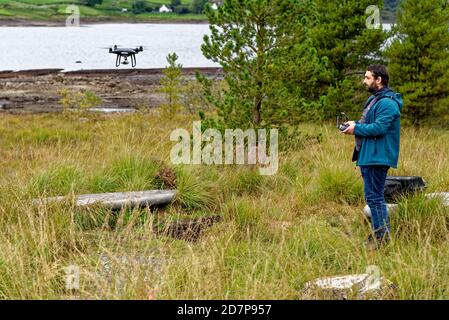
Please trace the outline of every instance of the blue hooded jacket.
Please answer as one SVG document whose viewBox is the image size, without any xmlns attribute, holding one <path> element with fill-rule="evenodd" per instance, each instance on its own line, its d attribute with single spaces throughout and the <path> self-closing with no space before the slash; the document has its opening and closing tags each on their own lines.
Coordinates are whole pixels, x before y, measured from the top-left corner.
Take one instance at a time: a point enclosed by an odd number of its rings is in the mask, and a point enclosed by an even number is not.
<svg viewBox="0 0 449 320">
<path fill-rule="evenodd" d="M 386 88 L 377 95 L 377 102 L 371 108 L 366 116 L 364 125 L 356 121 L 354 134 L 362 139 L 361 146 L 357 160 L 357 166 L 372 165 L 382 165 L 397 168 L 400 145 L 400 114 L 403 104 L 402 95 Z M 367 106 L 376 96 L 376 95 L 372 95 L 367 102 Z"/>
</svg>

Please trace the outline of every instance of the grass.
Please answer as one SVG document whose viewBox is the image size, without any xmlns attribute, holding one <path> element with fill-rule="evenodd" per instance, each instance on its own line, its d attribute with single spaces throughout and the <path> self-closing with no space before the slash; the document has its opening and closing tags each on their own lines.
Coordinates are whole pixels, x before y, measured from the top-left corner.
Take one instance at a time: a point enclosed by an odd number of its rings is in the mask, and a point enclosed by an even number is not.
<svg viewBox="0 0 449 320">
<path fill-rule="evenodd" d="M 351 138 L 340 135 L 332 125 L 301 124 L 301 132 L 313 135 L 321 132 L 322 140 L 307 141 L 307 146 L 280 152 L 280 168 L 275 176 L 260 176 L 252 166 L 175 166 L 170 163 L 170 132 L 177 127 L 190 130 L 194 116 L 181 115 L 169 120 L 155 112 L 129 115 L 88 115 L 89 121 L 79 121 L 75 115 L 3 115 L 0 119 L 0 290 L 0 299 L 296 299 L 308 298 L 301 293 L 305 283 L 319 277 L 364 272 L 368 265 L 377 265 L 384 276 L 398 285 L 398 299 L 446 299 L 449 291 L 449 210 L 436 200 L 429 200 L 420 195 L 401 200 L 398 211 L 392 216 L 393 241 L 381 251 L 367 252 L 361 244 L 370 231 L 362 215 L 363 202 L 361 177 L 350 161 L 353 142 Z M 399 169 L 389 172 L 394 175 L 421 175 L 428 184 L 427 192 L 449 191 L 448 130 L 403 128 Z M 162 188 L 165 183 L 156 177 L 161 169 L 174 173 L 179 196 L 173 205 L 151 212 L 146 209 L 129 209 L 113 212 L 97 207 L 81 210 L 74 208 L 69 200 L 63 203 L 33 204 L 31 198 L 84 193 Z M 205 230 L 198 241 L 190 242 L 156 234 L 153 228 L 171 220 L 221 215 L 222 220 Z M 71 292 L 65 289 L 66 268 L 77 265 L 80 272 L 80 290 Z"/>
</svg>

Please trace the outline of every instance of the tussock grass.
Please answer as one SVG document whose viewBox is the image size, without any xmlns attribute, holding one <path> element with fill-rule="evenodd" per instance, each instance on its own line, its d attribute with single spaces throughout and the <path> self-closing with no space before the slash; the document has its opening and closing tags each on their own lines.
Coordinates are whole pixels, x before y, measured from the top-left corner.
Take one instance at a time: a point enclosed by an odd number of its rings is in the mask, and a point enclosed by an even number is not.
<svg viewBox="0 0 449 320">
<path fill-rule="evenodd" d="M 301 124 L 302 134 L 321 138 L 304 140 L 301 147 L 280 152 L 279 172 L 274 176 L 260 176 L 254 166 L 227 166 L 171 165 L 169 133 L 176 128 L 191 130 L 194 117 L 179 115 L 169 120 L 155 112 L 143 114 L 110 116 L 88 115 L 88 121 L 79 121 L 76 116 L 56 115 L 2 115 L 0 120 L 0 293 L 2 299 L 306 299 L 302 289 L 305 283 L 319 277 L 365 272 L 367 265 L 379 266 L 381 274 L 398 285 L 398 299 L 446 299 L 449 293 L 449 211 L 436 199 L 428 199 L 421 195 L 401 199 L 398 210 L 392 216 L 392 242 L 377 252 L 367 252 L 362 244 L 370 231 L 361 211 L 364 206 L 361 175 L 350 162 L 353 140 L 339 134 L 332 125 Z M 403 128 L 399 169 L 390 171 L 391 175 L 422 175 L 428 185 L 426 192 L 449 191 L 449 132 L 430 128 L 419 129 Z M 80 210 L 72 206 L 75 194 L 167 188 L 157 173 L 162 171 L 174 173 L 172 182 L 180 193 L 173 205 L 153 211 L 146 209 L 125 209 L 115 212 L 98 207 Z M 166 227 L 173 223 L 207 216 L 222 216 L 222 221 L 204 230 L 199 241 L 190 242 L 155 233 L 155 226 Z M 80 288 L 74 291 L 65 289 L 67 266 L 79 266 Z M 65 195 L 69 198 L 63 203 L 32 204 L 32 198 Z"/>
<path fill-rule="evenodd" d="M 395 228 L 397 237 L 407 241 L 417 241 L 423 244 L 443 243 L 449 240 L 449 210 L 441 202 L 441 200 L 436 198 L 430 199 L 422 195 L 418 195 L 409 199 L 405 198 L 400 201 L 398 210 L 392 217 L 392 222 Z"/>
</svg>

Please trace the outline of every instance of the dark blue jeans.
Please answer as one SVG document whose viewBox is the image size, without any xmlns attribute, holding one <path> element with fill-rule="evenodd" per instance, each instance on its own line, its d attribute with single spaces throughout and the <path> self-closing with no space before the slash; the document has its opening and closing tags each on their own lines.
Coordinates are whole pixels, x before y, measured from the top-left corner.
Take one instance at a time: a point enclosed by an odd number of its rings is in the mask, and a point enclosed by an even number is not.
<svg viewBox="0 0 449 320">
<path fill-rule="evenodd" d="M 384 195 L 385 182 L 389 166 L 371 165 L 373 166 L 360 166 L 362 175 L 364 182 L 364 194 L 365 200 L 371 211 L 372 222 L 372 226 L 374 234 L 379 237 L 382 237 L 390 231 L 390 225 L 388 213 Z"/>
</svg>

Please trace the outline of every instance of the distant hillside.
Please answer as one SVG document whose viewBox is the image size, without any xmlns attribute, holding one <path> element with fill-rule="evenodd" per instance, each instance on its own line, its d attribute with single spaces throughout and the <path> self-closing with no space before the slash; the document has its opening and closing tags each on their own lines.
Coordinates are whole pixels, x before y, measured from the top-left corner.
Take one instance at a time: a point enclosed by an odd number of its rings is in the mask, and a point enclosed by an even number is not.
<svg viewBox="0 0 449 320">
<path fill-rule="evenodd" d="M 395 21 L 396 17 L 396 13 L 397 7 L 398 7 L 401 0 L 384 0 L 384 7 L 382 13 L 382 17 L 385 22 L 391 22 Z"/>
<path fill-rule="evenodd" d="M 182 0 L 178 1 L 166 0 L 103 0 L 101 4 L 91 5 L 87 4 L 91 1 L 85 0 L 17 0 L 13 1 L 5 0 L 0 0 L 0 19 L 10 18 L 37 20 L 59 20 L 67 16 L 66 9 L 68 5 L 73 4 L 79 5 L 82 17 L 93 20 L 107 18 L 129 20 L 129 19 L 140 20 L 207 20 L 204 15 L 197 13 L 202 11 L 195 8 L 193 4 L 202 0 Z M 391 22 L 395 20 L 396 14 L 396 10 L 401 0 L 385 0 L 382 16 L 384 22 Z M 164 4 L 170 7 L 173 2 L 181 3 L 173 8 L 174 12 L 161 14 L 157 11 Z"/>
<path fill-rule="evenodd" d="M 4 0 L 0 0 L 0 19 L 20 19 L 49 21 L 60 20 L 67 16 L 66 11 L 68 5 L 72 4 L 79 5 L 81 16 L 86 19 L 93 20 L 111 19 L 118 20 L 170 20 L 206 20 L 205 15 L 199 14 L 198 6 L 194 6 L 194 2 L 197 3 L 202 1 L 184 0 L 178 1 L 178 5 L 171 6 L 173 0 L 137 0 L 133 1 L 125 0 L 104 0 L 99 4 L 94 5 L 95 1 L 81 0 L 18 0 L 12 1 Z M 174 10 L 170 13 L 159 13 L 159 8 L 164 4 Z M 208 0 L 203 0 L 204 3 Z"/>
</svg>

